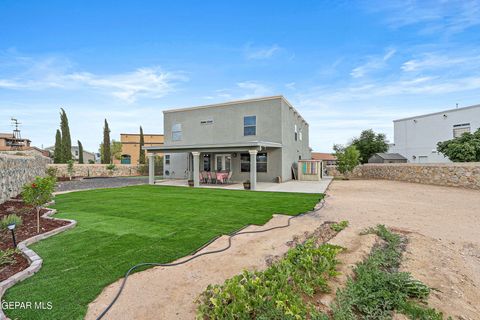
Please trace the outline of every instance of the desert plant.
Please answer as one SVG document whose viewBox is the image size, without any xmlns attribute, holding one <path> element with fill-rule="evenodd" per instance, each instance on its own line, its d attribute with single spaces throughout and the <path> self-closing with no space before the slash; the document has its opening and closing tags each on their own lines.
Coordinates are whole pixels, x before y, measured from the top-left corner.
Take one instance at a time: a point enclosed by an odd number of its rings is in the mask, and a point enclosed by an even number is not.
<svg viewBox="0 0 480 320">
<path fill-rule="evenodd" d="M 18 216 L 15 214 L 10 214 L 8 215 L 3 217 L 0 221 L 0 229 L 5 229 L 9 226 L 7 225 L 15 224 L 17 227 L 21 225 L 22 223 L 22 218 Z"/>
<path fill-rule="evenodd" d="M 40 210 L 42 205 L 52 200 L 55 185 L 55 181 L 49 177 L 42 178 L 37 176 L 33 183 L 29 183 L 24 186 L 22 192 L 22 198 L 26 204 L 34 206 L 36 210 L 37 218 L 37 233 L 41 232 L 40 231 Z"/>
<path fill-rule="evenodd" d="M 1 250 L 0 251 L 0 266 L 2 266 L 12 264 L 15 262 L 15 259 L 13 255 L 18 251 L 15 249 L 9 248 L 11 249 Z"/>
<path fill-rule="evenodd" d="M 115 164 L 108 164 L 107 166 L 106 164 L 106 168 L 111 176 L 112 174 L 113 176 L 113 173 L 116 168 Z"/>
</svg>

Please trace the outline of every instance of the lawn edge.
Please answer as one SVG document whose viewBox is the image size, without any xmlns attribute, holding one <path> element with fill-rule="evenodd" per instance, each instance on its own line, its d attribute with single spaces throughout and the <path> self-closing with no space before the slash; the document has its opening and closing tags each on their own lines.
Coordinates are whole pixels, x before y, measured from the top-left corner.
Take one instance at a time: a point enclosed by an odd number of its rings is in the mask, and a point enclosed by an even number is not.
<svg viewBox="0 0 480 320">
<path fill-rule="evenodd" d="M 56 202 L 51 201 L 42 208 L 49 210 L 41 216 L 43 218 L 53 220 L 65 221 L 69 222 L 69 224 L 32 237 L 24 240 L 17 245 L 17 247 L 30 263 L 29 267 L 0 282 L 0 301 L 2 301 L 3 296 L 7 290 L 16 284 L 30 277 L 40 270 L 44 260 L 34 251 L 27 247 L 30 245 L 75 227 L 77 223 L 76 220 L 56 218 L 52 217 L 58 211 L 55 209 L 47 208 Z M 0 308 L 0 320 L 9 319 L 4 313 L 2 308 Z"/>
</svg>

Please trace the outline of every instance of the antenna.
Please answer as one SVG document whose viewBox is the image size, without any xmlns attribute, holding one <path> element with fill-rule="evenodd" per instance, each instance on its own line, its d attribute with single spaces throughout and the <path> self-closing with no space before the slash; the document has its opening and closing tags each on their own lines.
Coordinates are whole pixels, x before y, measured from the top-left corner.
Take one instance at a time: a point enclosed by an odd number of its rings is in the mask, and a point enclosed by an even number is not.
<svg viewBox="0 0 480 320">
<path fill-rule="evenodd" d="M 12 117 L 11 119 L 12 123 L 12 125 L 14 128 L 10 146 L 14 150 L 20 150 L 23 145 L 23 141 L 21 137 L 21 133 L 19 127 L 20 123 L 21 124 L 17 119 Z"/>
</svg>

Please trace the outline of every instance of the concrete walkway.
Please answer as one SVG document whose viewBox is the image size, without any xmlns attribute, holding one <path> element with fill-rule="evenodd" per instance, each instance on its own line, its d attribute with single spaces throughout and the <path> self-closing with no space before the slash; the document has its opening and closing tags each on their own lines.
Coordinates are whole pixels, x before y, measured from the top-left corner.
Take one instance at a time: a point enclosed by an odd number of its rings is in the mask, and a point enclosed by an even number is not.
<svg viewBox="0 0 480 320">
<path fill-rule="evenodd" d="M 303 181 L 293 180 L 283 183 L 279 183 L 257 182 L 257 187 L 256 191 L 285 192 L 312 193 L 324 193 L 332 180 L 332 177 L 327 177 L 320 181 Z M 200 188 L 218 188 L 234 190 L 244 190 L 243 184 L 239 183 L 234 184 L 202 184 Z M 157 180 L 154 182 L 158 185 L 179 186 L 188 187 L 188 180 L 170 179 L 167 180 Z"/>
</svg>

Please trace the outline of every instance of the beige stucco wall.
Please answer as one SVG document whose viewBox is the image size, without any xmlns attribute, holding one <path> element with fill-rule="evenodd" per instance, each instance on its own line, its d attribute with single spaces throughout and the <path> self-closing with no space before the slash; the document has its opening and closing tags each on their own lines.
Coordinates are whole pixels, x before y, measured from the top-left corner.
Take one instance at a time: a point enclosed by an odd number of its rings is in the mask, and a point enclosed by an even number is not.
<svg viewBox="0 0 480 320">
<path fill-rule="evenodd" d="M 436 185 L 461 187 L 480 190 L 480 162 L 474 163 L 453 163 L 431 164 L 414 164 L 410 163 L 388 164 L 367 164 L 359 166 L 349 175 L 350 178 L 369 179 L 381 179 L 410 182 Z M 327 167 L 328 175 L 338 176 L 339 174 L 334 167 Z"/>
<path fill-rule="evenodd" d="M 73 176 L 88 177 L 116 176 L 135 176 L 140 175 L 138 165 L 120 165 L 122 164 L 115 165 L 115 170 L 108 170 L 107 165 L 103 164 L 74 164 L 74 171 Z M 53 167 L 57 169 L 57 177 L 68 177 L 67 164 L 50 164 L 49 167 Z"/>
<path fill-rule="evenodd" d="M 139 160 L 140 148 L 140 134 L 122 134 L 120 135 L 122 146 L 122 155 L 131 155 L 131 165 L 137 165 Z M 162 145 L 164 142 L 164 138 L 163 134 L 144 134 L 144 147 Z M 120 164 L 122 160 L 118 159 L 114 159 L 113 162 L 115 164 Z M 146 161 L 148 160 L 146 155 Z"/>
</svg>

